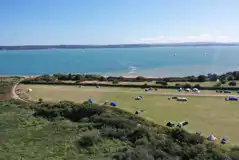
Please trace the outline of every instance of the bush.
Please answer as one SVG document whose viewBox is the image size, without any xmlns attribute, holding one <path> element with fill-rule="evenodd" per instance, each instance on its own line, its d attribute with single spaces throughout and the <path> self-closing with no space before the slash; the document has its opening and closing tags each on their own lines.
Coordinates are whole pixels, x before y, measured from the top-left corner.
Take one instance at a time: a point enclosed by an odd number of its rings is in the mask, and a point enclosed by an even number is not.
<svg viewBox="0 0 239 160">
<path fill-rule="evenodd" d="M 96 144 L 102 140 L 102 136 L 101 138 L 100 133 L 98 130 L 92 130 L 84 133 L 79 141 L 79 144 L 83 147 L 87 147 L 92 146 Z"/>
<path fill-rule="evenodd" d="M 171 134 L 173 138 L 177 140 L 178 142 L 183 143 L 187 143 L 195 145 L 198 144 L 202 144 L 204 142 L 204 138 L 201 136 L 197 134 L 191 134 L 181 129 L 174 129 Z"/>
<path fill-rule="evenodd" d="M 191 88 L 192 87 L 190 83 L 186 83 L 182 86 L 185 88 Z"/>
<path fill-rule="evenodd" d="M 237 85 L 236 81 L 232 81 L 227 84 L 230 86 L 236 86 Z"/>
<path fill-rule="evenodd" d="M 196 84 L 195 83 L 194 88 L 196 88 L 200 89 L 201 85 L 200 87 L 200 84 Z"/>
<path fill-rule="evenodd" d="M 226 84 L 226 80 L 221 80 L 222 85 L 223 84 Z"/>
<path fill-rule="evenodd" d="M 204 75 L 199 75 L 197 78 L 198 82 L 205 82 L 207 79 L 208 78 Z"/>
<path fill-rule="evenodd" d="M 137 78 L 136 76 L 136 81 L 139 82 L 145 82 L 147 79 L 145 77 L 139 76 Z"/>
<path fill-rule="evenodd" d="M 39 104 L 43 103 L 43 99 L 41 98 L 39 98 L 38 101 Z"/>
<path fill-rule="evenodd" d="M 166 86 L 169 84 L 165 81 L 157 81 L 154 83 L 159 84 L 163 85 Z"/>
<path fill-rule="evenodd" d="M 180 87 L 184 86 L 183 85 L 179 83 L 176 83 L 175 86 Z"/>
<path fill-rule="evenodd" d="M 119 84 L 119 81 L 118 80 L 114 80 L 113 79 L 112 84 Z"/>
<path fill-rule="evenodd" d="M 235 78 L 232 76 L 228 76 L 227 79 L 229 81 L 233 81 Z"/>
<path fill-rule="evenodd" d="M 214 86 L 215 87 L 219 87 L 223 84 L 221 82 L 217 82 Z"/>
</svg>

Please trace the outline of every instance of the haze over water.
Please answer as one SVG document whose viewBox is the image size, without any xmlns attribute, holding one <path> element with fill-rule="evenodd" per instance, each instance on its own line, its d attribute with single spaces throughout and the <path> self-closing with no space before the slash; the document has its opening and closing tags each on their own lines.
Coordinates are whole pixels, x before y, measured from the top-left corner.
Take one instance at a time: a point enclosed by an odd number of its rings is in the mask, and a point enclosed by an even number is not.
<svg viewBox="0 0 239 160">
<path fill-rule="evenodd" d="M 196 47 L 192 46 L 190 47 L 159 47 L 137 48 L 119 48 L 87 49 L 69 49 L 35 50 L 30 50 L 0 51 L 0 75 L 34 75 L 60 73 L 94 73 L 106 75 L 115 75 L 134 76 L 138 75 L 147 76 L 177 76 L 194 75 L 212 73 L 221 73 L 231 71 L 239 70 L 239 46 L 216 46 Z"/>
</svg>

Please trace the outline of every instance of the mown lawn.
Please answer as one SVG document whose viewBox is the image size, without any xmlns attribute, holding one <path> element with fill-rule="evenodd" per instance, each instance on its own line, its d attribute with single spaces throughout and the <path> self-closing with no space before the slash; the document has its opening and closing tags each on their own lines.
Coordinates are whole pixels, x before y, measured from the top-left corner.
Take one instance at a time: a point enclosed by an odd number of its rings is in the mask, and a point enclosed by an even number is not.
<svg viewBox="0 0 239 160">
<path fill-rule="evenodd" d="M 133 113 L 138 109 L 143 109 L 146 111 L 140 115 L 159 124 L 164 124 L 169 121 L 179 122 L 185 120 L 189 122 L 189 125 L 185 128 L 192 132 L 201 131 L 204 135 L 213 134 L 219 138 L 222 136 L 227 136 L 236 145 L 239 141 L 239 136 L 238 138 L 239 128 L 238 126 L 239 122 L 239 102 L 227 102 L 222 98 L 214 97 L 216 98 L 208 97 L 188 97 L 188 102 L 186 103 L 173 100 L 168 100 L 168 96 L 160 96 L 156 94 L 148 94 L 141 89 L 129 88 L 128 89 L 122 88 L 101 88 L 97 89 L 94 87 L 84 87 L 80 88 L 75 86 L 59 86 L 37 85 L 20 85 L 19 87 L 24 92 L 30 87 L 34 90 L 30 93 L 25 93 L 32 100 L 37 101 L 40 97 L 45 101 L 49 101 L 56 102 L 60 100 L 68 100 L 78 102 L 82 102 L 88 100 L 88 98 L 92 97 L 95 103 L 103 104 L 106 100 L 118 102 L 119 106 L 118 107 Z M 143 100 L 139 101 L 134 100 L 134 97 L 140 95 L 144 96 Z"/>
</svg>

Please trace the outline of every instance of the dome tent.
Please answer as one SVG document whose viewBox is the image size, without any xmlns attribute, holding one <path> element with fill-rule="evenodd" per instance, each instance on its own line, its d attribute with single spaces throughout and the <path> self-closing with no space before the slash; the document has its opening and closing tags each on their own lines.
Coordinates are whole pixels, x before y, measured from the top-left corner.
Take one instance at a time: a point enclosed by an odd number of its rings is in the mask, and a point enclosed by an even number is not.
<svg viewBox="0 0 239 160">
<path fill-rule="evenodd" d="M 88 101 L 89 104 L 92 104 L 93 103 L 93 99 L 91 98 L 89 98 Z"/>
<path fill-rule="evenodd" d="M 227 143 L 227 139 L 224 135 L 224 137 L 222 137 L 221 142 L 222 144 L 226 144 Z"/>
<path fill-rule="evenodd" d="M 208 138 L 209 141 L 214 141 L 218 139 L 213 135 L 209 135 Z"/>
<path fill-rule="evenodd" d="M 110 105 L 114 107 L 118 106 L 116 102 L 111 102 Z"/>
<path fill-rule="evenodd" d="M 234 97 L 230 96 L 232 97 L 228 97 L 227 96 L 226 101 L 238 101 L 238 98 L 236 97 Z"/>
</svg>

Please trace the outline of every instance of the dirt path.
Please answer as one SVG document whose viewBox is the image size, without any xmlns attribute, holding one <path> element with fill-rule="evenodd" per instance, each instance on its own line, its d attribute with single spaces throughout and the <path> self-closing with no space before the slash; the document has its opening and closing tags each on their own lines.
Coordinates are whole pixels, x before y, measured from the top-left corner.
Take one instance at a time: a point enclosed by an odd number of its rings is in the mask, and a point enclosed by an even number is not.
<svg viewBox="0 0 239 160">
<path fill-rule="evenodd" d="M 28 102 L 20 97 L 19 96 L 16 92 L 17 86 L 19 85 L 20 81 L 16 83 L 12 88 L 11 94 L 11 98 L 14 99 L 26 102 Z"/>
</svg>

